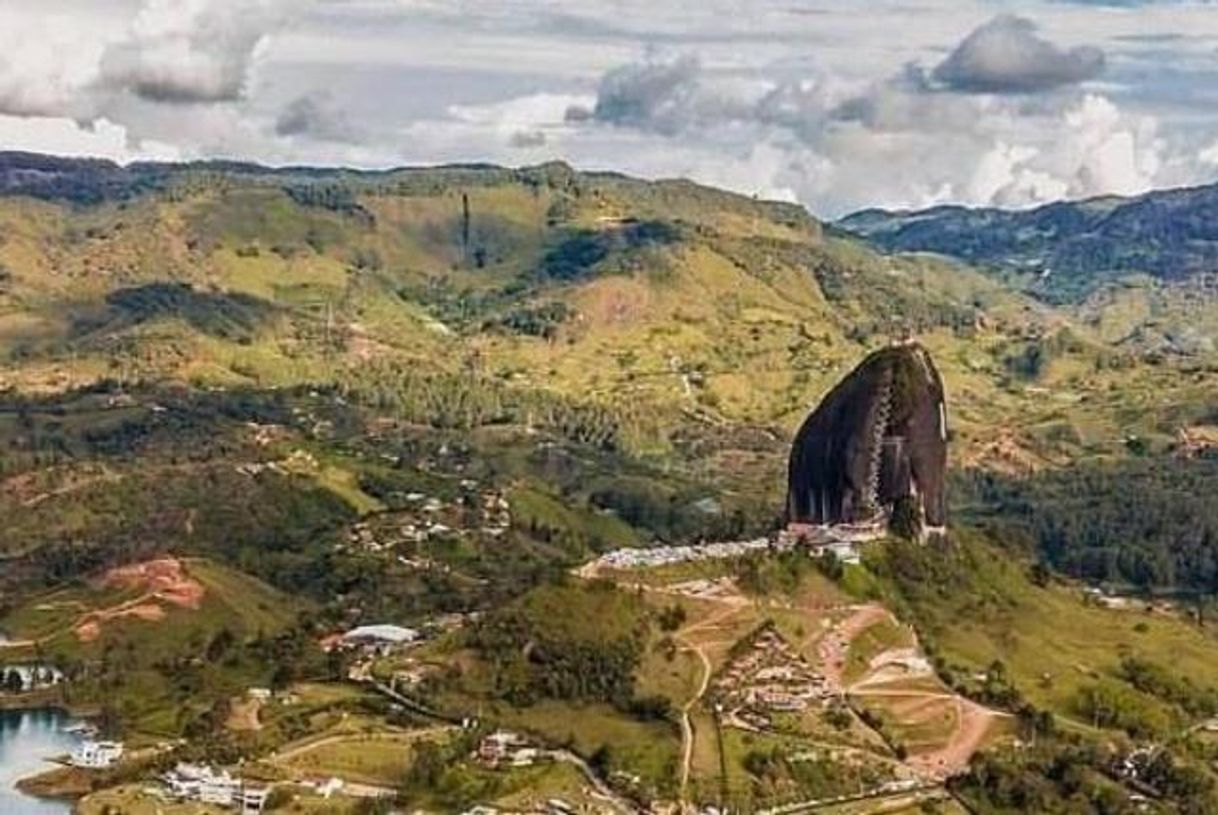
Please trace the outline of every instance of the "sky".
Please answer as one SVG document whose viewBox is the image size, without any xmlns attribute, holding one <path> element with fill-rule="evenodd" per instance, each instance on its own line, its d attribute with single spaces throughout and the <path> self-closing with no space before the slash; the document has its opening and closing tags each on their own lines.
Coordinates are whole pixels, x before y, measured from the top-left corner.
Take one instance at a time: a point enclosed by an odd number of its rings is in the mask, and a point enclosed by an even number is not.
<svg viewBox="0 0 1218 815">
<path fill-rule="evenodd" d="M 753 195 L 801 202 L 819 216 L 836 217 L 864 207 L 917 208 L 947 203 L 1026 207 L 1057 200 L 1218 181 L 1218 4 L 1206 1 L 1068 0 L 303 0 L 0 0 L 0 148 L 99 156 L 119 161 L 224 157 L 268 163 L 377 167 L 465 162 L 529 165 L 560 158 L 582 169 L 613 170 L 646 177 L 684 177 Z"/>
</svg>

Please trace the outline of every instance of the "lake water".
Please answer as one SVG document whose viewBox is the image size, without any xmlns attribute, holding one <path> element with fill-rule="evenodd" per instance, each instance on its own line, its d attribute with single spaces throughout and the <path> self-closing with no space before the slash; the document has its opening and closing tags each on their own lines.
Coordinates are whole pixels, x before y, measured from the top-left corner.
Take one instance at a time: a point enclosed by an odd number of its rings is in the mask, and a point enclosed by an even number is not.
<svg viewBox="0 0 1218 815">
<path fill-rule="evenodd" d="M 17 780 L 53 768 L 44 759 L 69 753 L 81 741 L 81 736 L 63 730 L 72 720 L 56 711 L 32 710 L 10 711 L 0 710 L 0 812 L 4 815 L 64 815 L 72 810 L 69 803 L 36 799 L 21 794 L 14 787 Z"/>
</svg>

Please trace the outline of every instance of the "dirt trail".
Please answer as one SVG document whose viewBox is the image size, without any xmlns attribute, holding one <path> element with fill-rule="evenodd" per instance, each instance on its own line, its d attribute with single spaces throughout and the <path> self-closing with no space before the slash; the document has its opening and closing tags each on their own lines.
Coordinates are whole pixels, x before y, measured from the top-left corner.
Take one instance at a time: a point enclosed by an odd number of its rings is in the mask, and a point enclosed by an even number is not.
<svg viewBox="0 0 1218 815">
<path fill-rule="evenodd" d="M 900 717 L 923 714 L 935 708 L 954 710 L 956 726 L 953 731 L 937 749 L 909 757 L 906 764 L 924 778 L 938 782 L 966 769 L 972 756 L 983 744 L 994 724 L 1007 716 L 970 700 L 944 687 L 899 686 L 901 681 L 925 682 L 928 678 L 939 684 L 938 678 L 928 664 L 909 671 L 903 680 L 892 673 L 893 666 L 921 651 L 919 647 L 895 649 L 883 652 L 872 659 L 867 672 L 847 690 L 852 697 L 864 702 L 871 700 L 881 705 L 887 704 L 898 706 L 890 709 Z M 879 619 L 873 617 L 860 626 L 867 619 L 861 610 L 841 627 L 856 636 Z"/>
<path fill-rule="evenodd" d="M 677 634 L 675 638 L 682 646 L 682 650 L 695 653 L 702 663 L 703 670 L 698 689 L 682 707 L 681 716 L 682 743 L 683 747 L 680 780 L 680 800 L 686 801 L 688 782 L 691 770 L 694 742 L 694 736 L 690 712 L 703 697 L 708 689 L 713 670 L 710 660 L 701 644 L 689 641 L 688 635 L 692 632 L 705 628 L 715 627 L 721 622 L 737 613 L 741 607 L 734 604 L 729 604 L 718 612 L 686 628 Z"/>
<path fill-rule="evenodd" d="M 973 702 L 942 686 L 918 644 L 879 653 L 859 680 L 847 687 L 844 674 L 851 643 L 870 627 L 885 622 L 900 623 L 887 607 L 877 603 L 854 605 L 817 607 L 816 612 L 844 612 L 846 616 L 820 633 L 815 644 L 817 658 L 829 689 L 864 702 L 869 699 L 881 706 L 896 704 L 907 715 L 922 716 L 933 708 L 954 713 L 955 729 L 934 749 L 908 758 L 903 765 L 928 783 L 936 783 L 967 768 L 972 755 L 980 749 L 998 721 L 1006 715 Z M 682 743 L 679 800 L 688 807 L 688 786 L 692 771 L 695 735 L 690 714 L 708 691 L 713 669 L 707 646 L 721 642 L 691 637 L 693 633 L 718 626 L 738 613 L 758 607 L 755 602 L 744 596 L 692 596 L 671 587 L 621 581 L 621 587 L 664 596 L 682 595 L 708 604 L 717 610 L 678 632 L 674 637 L 682 651 L 695 653 L 703 666 L 697 690 L 681 707 L 680 724 Z M 597 576 L 596 564 L 587 564 L 575 573 L 584 578 Z M 901 688 L 901 682 L 916 683 Z"/>
<path fill-rule="evenodd" d="M 958 725 L 949 742 L 938 750 L 910 757 L 907 763 L 925 776 L 942 779 L 967 769 L 972 756 L 981 746 L 995 723 L 1004 718 L 1005 714 L 998 713 L 970 700 L 959 697 L 955 701 Z"/>
<path fill-rule="evenodd" d="M 347 742 L 376 741 L 388 741 L 408 743 L 418 740 L 452 732 L 457 729 L 452 726 L 439 726 L 410 731 L 400 731 L 377 733 L 339 733 L 317 738 L 307 739 L 301 743 L 282 749 L 268 758 L 270 762 L 276 764 L 287 761 L 326 746 Z"/>
<path fill-rule="evenodd" d="M 844 671 L 846 655 L 853 640 L 869 627 L 891 617 L 887 609 L 877 604 L 850 607 L 853 612 L 850 617 L 835 626 L 822 637 L 818 644 L 818 654 L 823 672 L 830 687 L 839 692 L 844 692 Z"/>
</svg>

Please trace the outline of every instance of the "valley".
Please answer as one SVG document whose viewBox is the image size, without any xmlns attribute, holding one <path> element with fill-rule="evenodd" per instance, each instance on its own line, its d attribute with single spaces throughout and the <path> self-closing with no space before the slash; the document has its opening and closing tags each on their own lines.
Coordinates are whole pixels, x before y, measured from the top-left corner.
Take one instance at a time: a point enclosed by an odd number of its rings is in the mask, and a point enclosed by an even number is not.
<svg viewBox="0 0 1218 815">
<path fill-rule="evenodd" d="M 866 233 L 872 244 L 800 209 L 679 182 L 649 182 L 551 164 L 521 169 L 454 167 L 376 172 L 218 164 L 81 165 L 62 158 L 0 154 L 0 515 L 0 708 L 67 710 L 125 748 L 112 765 L 56 771 L 39 785 L 72 785 L 78 813 L 196 813 L 201 783 L 233 805 L 249 791 L 271 812 L 506 811 L 985 812 L 1205 812 L 1218 794 L 1218 747 L 1206 725 L 1218 715 L 1218 645 L 1211 620 L 1218 571 L 1213 510 L 1214 353 L 1203 343 L 1132 343 L 1114 324 L 1140 312 L 1127 295 L 1052 296 L 965 255 L 977 268 Z M 787 493 L 789 459 L 801 421 L 872 353 L 899 361 L 877 374 L 832 434 L 855 453 Z M 878 507 L 890 521 L 912 494 L 919 523 L 914 533 L 866 523 Z M 5 677 L 30 665 L 51 666 L 65 681 L 38 686 Z M 1171 280 L 1162 301 L 1198 304 L 1194 281 Z M 942 472 L 918 453 L 933 435 L 947 452 Z M 829 522 L 851 528 L 830 543 L 808 530 Z M 933 366 L 938 391 L 908 384 Z"/>
</svg>

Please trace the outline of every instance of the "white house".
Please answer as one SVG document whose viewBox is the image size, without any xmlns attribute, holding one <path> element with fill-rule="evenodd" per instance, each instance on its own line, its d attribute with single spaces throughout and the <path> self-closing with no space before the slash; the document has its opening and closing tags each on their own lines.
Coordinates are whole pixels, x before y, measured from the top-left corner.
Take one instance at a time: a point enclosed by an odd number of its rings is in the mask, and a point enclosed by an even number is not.
<svg viewBox="0 0 1218 815">
<path fill-rule="evenodd" d="M 231 806 L 237 798 L 240 791 L 240 782 L 232 777 L 226 770 L 217 774 L 208 773 L 200 782 L 198 800 L 204 803 L 215 804 L 221 806 Z"/>
<path fill-rule="evenodd" d="M 74 767 L 89 769 L 106 769 L 110 767 L 122 757 L 124 749 L 122 742 L 86 740 L 71 753 L 69 761 Z"/>
<path fill-rule="evenodd" d="M 259 788 L 245 787 L 240 792 L 237 802 L 241 815 L 260 815 L 264 810 L 266 801 L 270 793 L 270 788 Z"/>
<path fill-rule="evenodd" d="M 241 782 L 233 777 L 226 771 L 217 772 L 209 766 L 181 763 L 163 777 L 172 795 L 180 799 L 191 800 L 222 806 L 245 805 L 241 798 Z"/>
</svg>

